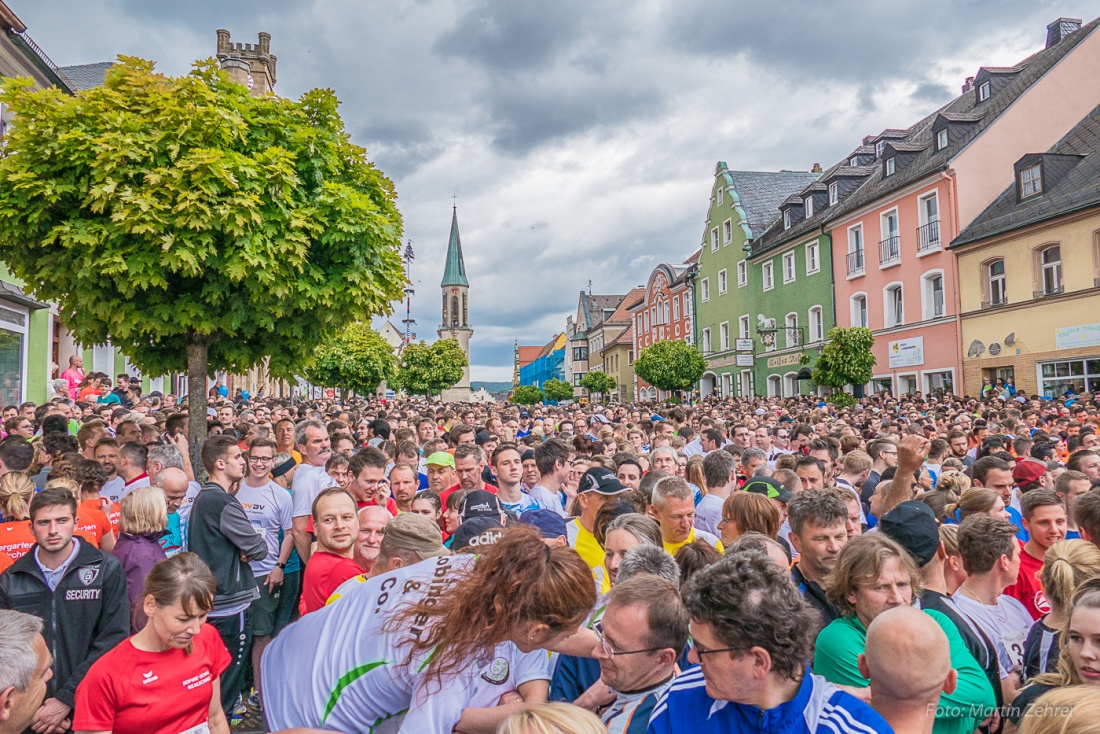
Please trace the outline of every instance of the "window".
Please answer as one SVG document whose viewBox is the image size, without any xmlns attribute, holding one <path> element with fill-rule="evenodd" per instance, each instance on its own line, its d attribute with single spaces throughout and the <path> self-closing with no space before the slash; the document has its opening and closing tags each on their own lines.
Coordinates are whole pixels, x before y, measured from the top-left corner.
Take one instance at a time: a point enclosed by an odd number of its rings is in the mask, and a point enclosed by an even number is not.
<svg viewBox="0 0 1100 734">
<path fill-rule="evenodd" d="M 881 157 L 884 151 L 885 145 L 885 141 L 879 141 L 875 143 L 875 151 L 876 157 Z"/>
<path fill-rule="evenodd" d="M 798 347 L 800 343 L 798 332 L 798 317 L 797 313 L 789 313 L 785 318 L 786 348 Z"/>
<path fill-rule="evenodd" d="M 588 347 L 573 347 L 573 361 L 588 361 Z"/>
<path fill-rule="evenodd" d="M 732 220 L 728 219 L 723 223 L 723 233 L 724 237 L 723 242 L 728 245 L 732 240 Z"/>
<path fill-rule="evenodd" d="M 781 377 L 778 375 L 770 375 L 767 379 L 767 389 L 768 397 L 781 397 Z"/>
<path fill-rule="evenodd" d="M 922 301 L 923 319 L 938 318 L 945 315 L 944 284 L 942 271 L 934 271 L 923 275 L 922 280 Z"/>
<path fill-rule="evenodd" d="M 709 327 L 702 330 L 702 346 L 704 354 L 711 354 L 711 332 Z"/>
<path fill-rule="evenodd" d="M 579 387 L 580 383 L 584 376 L 584 373 L 573 373 L 573 383 L 574 387 Z"/>
<path fill-rule="evenodd" d="M 945 149 L 948 145 L 949 140 L 948 135 L 948 131 L 945 127 L 945 129 L 938 131 L 935 138 L 935 150 L 939 151 Z"/>
<path fill-rule="evenodd" d="M 720 325 L 720 347 L 723 352 L 730 348 L 729 333 L 729 322 L 722 322 Z"/>
<path fill-rule="evenodd" d="M 882 238 L 880 242 L 880 261 L 883 266 L 900 262 L 900 244 L 898 210 L 892 210 L 881 216 L 880 232 Z"/>
<path fill-rule="evenodd" d="M 896 171 L 896 161 L 894 157 L 891 157 L 885 160 L 885 176 L 892 176 Z"/>
<path fill-rule="evenodd" d="M 796 373 L 788 373 L 783 376 L 784 396 L 787 397 L 792 397 L 800 394 L 799 383 Z"/>
<path fill-rule="evenodd" d="M 1040 380 L 1039 389 L 1045 397 L 1053 398 L 1065 395 L 1070 390 L 1078 394 L 1088 391 L 1100 390 L 1100 359 L 1076 359 L 1053 362 L 1040 363 Z"/>
<path fill-rule="evenodd" d="M 925 392 L 931 394 L 954 393 L 953 384 L 953 371 L 948 370 L 944 371 L 929 372 L 924 374 L 925 386 Z"/>
<path fill-rule="evenodd" d="M 672 300 L 672 314 L 673 320 L 678 321 L 680 318 L 680 301 L 678 297 L 674 297 Z"/>
<path fill-rule="evenodd" d="M 628 350 L 628 365 L 632 365 L 634 361 L 634 351 L 632 350 Z"/>
<path fill-rule="evenodd" d="M 717 227 L 716 227 L 711 230 L 711 246 L 712 252 L 719 250 L 719 231 Z"/>
<path fill-rule="evenodd" d="M 886 328 L 896 327 L 904 324 L 904 309 L 903 290 L 901 284 L 893 284 L 884 288 L 884 322 Z"/>
<path fill-rule="evenodd" d="M 1062 267 L 1060 255 L 1060 246 L 1055 245 L 1047 248 L 1041 252 L 1042 295 L 1053 295 L 1063 292 L 1062 279 Z"/>
<path fill-rule="evenodd" d="M 774 262 L 770 261 L 763 265 L 762 271 L 763 275 L 763 290 L 768 291 L 772 290 L 774 286 L 773 263 Z"/>
<path fill-rule="evenodd" d="M 820 268 L 819 259 L 819 242 L 811 242 L 806 245 L 806 263 L 807 275 L 813 274 L 819 272 Z"/>
<path fill-rule="evenodd" d="M 795 256 L 794 252 L 783 254 L 783 275 L 784 283 L 788 283 L 794 281 L 796 276 L 796 271 Z"/>
<path fill-rule="evenodd" d="M 732 373 L 725 373 L 722 377 L 722 393 L 723 397 L 732 397 Z"/>
<path fill-rule="evenodd" d="M 815 342 L 823 340 L 823 311 L 821 306 L 813 306 L 809 311 L 809 342 Z"/>
<path fill-rule="evenodd" d="M 839 195 L 839 188 L 837 182 L 829 183 L 828 190 L 828 197 L 830 206 L 836 205 L 838 203 Z"/>
<path fill-rule="evenodd" d="M 814 202 L 812 196 L 808 196 L 804 198 L 804 219 L 810 219 L 814 214 Z"/>
<path fill-rule="evenodd" d="M 716 189 L 716 201 L 719 205 L 723 203 L 723 189 L 720 187 Z"/>
<path fill-rule="evenodd" d="M 741 287 L 746 286 L 748 281 L 747 268 L 747 261 L 743 260 L 738 262 L 737 266 L 738 278 L 738 286 Z"/>
<path fill-rule="evenodd" d="M 0 371 L 4 376 L 4 380 L 0 382 L 0 397 L 5 405 L 17 405 L 25 399 L 25 383 L 27 371 L 28 312 L 0 306 Z"/>
<path fill-rule="evenodd" d="M 647 310 L 644 314 L 644 330 L 649 331 L 651 327 L 651 312 Z"/>
<path fill-rule="evenodd" d="M 848 243 L 847 270 L 849 276 L 860 275 L 864 272 L 864 253 L 862 225 L 856 225 L 848 229 Z"/>
<path fill-rule="evenodd" d="M 691 291 L 683 293 L 683 309 L 684 317 L 687 318 L 691 316 L 692 301 L 691 300 Z"/>
<path fill-rule="evenodd" d="M 783 213 L 783 217 L 784 229 L 789 229 L 791 225 L 792 221 L 792 214 L 790 209 L 786 209 Z"/>
<path fill-rule="evenodd" d="M 746 339 L 750 338 L 750 323 L 748 315 L 742 315 L 738 321 L 738 338 L 742 339 Z"/>
<path fill-rule="evenodd" d="M 853 327 L 868 327 L 868 316 L 867 299 L 865 293 L 852 296 L 850 303 L 851 307 L 851 322 Z"/>
<path fill-rule="evenodd" d="M 727 269 L 721 269 L 718 274 L 718 289 L 719 295 L 724 295 L 727 291 Z"/>
<path fill-rule="evenodd" d="M 1031 196 L 1042 192 L 1042 185 L 1041 168 L 1040 164 L 1036 164 L 1021 170 L 1020 175 L 1020 184 L 1021 198 Z"/>
<path fill-rule="evenodd" d="M 978 101 L 981 102 L 987 100 L 991 95 L 991 81 L 985 81 L 979 86 L 978 93 Z"/>
<path fill-rule="evenodd" d="M 982 307 L 987 307 L 1001 305 L 1007 302 L 1006 291 L 1005 264 L 1001 259 L 990 262 L 986 267 L 987 271 L 988 300 Z"/>
<path fill-rule="evenodd" d="M 668 301 L 666 301 L 662 304 L 663 312 L 663 319 L 662 323 L 666 324 L 670 323 L 670 305 Z"/>
<path fill-rule="evenodd" d="M 710 296 L 709 283 L 709 278 L 703 278 L 700 283 L 700 300 L 704 302 L 708 301 Z"/>
<path fill-rule="evenodd" d="M 918 202 L 918 212 L 920 225 L 918 229 L 918 253 L 937 250 L 940 246 L 938 196 L 935 192 L 920 198 Z"/>
<path fill-rule="evenodd" d="M 859 162 L 857 157 L 853 156 L 853 157 L 849 159 L 849 166 L 851 167 L 855 167 L 859 165 Z"/>
</svg>

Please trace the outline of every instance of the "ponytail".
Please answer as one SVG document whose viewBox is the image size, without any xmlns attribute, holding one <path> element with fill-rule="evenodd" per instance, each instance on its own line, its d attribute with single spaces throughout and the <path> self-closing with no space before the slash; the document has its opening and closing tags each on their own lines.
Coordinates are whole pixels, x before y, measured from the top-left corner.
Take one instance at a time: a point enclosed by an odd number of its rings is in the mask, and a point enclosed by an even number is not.
<svg viewBox="0 0 1100 734">
<path fill-rule="evenodd" d="M 19 471 L 11 471 L 0 478 L 0 507 L 6 520 L 23 520 L 29 517 L 29 505 L 35 491 L 34 483 L 28 475 Z"/>
</svg>

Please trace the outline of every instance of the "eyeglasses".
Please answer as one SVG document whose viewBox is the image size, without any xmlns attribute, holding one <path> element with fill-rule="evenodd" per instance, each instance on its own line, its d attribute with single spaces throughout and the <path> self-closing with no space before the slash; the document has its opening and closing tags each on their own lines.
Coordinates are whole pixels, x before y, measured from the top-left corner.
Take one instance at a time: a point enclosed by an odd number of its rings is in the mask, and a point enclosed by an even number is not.
<svg viewBox="0 0 1100 734">
<path fill-rule="evenodd" d="M 626 651 L 615 650 L 611 645 L 604 635 L 602 629 L 602 623 L 596 623 L 593 628 L 596 634 L 602 650 L 607 657 L 612 660 L 617 656 L 621 656 L 654 652 L 665 649 L 660 647 L 640 650 Z"/>
<path fill-rule="evenodd" d="M 745 647 L 733 647 L 709 649 L 702 648 L 697 641 L 691 640 L 695 651 L 701 660 L 706 655 L 725 652 L 736 652 L 745 650 Z"/>
<path fill-rule="evenodd" d="M 266 463 L 274 461 L 274 457 L 253 456 L 248 458 L 249 463 Z"/>
</svg>

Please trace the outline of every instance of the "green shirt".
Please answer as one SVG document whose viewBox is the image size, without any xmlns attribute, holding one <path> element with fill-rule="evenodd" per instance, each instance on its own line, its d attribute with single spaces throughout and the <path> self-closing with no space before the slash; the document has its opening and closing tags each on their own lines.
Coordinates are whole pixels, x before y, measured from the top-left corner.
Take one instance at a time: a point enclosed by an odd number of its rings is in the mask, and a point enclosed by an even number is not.
<svg viewBox="0 0 1100 734">
<path fill-rule="evenodd" d="M 937 716 L 933 730 L 934 734 L 971 734 L 996 706 L 994 693 L 987 677 L 966 646 L 954 623 L 942 613 L 932 610 L 923 610 L 943 629 L 949 641 L 951 665 L 958 673 L 957 687 L 952 694 L 941 694 Z M 825 627 L 817 637 L 813 668 L 814 672 L 834 684 L 862 687 L 869 686 L 869 681 L 861 676 L 858 667 L 858 656 L 864 652 L 867 630 L 858 617 L 836 619 Z"/>
</svg>

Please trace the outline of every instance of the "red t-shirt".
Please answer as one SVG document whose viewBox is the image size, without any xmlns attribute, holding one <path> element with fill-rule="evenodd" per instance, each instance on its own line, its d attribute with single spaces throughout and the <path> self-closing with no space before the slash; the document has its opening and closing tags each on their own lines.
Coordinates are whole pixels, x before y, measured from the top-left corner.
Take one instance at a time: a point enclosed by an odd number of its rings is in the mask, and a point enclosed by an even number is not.
<svg viewBox="0 0 1100 734">
<path fill-rule="evenodd" d="M 1017 582 L 1005 589 L 1004 594 L 1016 599 L 1024 605 L 1033 618 L 1037 620 L 1051 611 L 1043 592 L 1039 576 L 1044 564 L 1043 559 L 1035 557 L 1028 553 L 1023 542 L 1019 540 L 1020 546 L 1020 568 Z"/>
<path fill-rule="evenodd" d="M 460 490 L 461 486 L 457 484 L 440 493 L 440 499 L 444 510 L 446 509 L 448 497 L 455 492 Z M 492 494 L 497 494 L 497 487 L 487 483 L 483 483 L 482 489 Z"/>
<path fill-rule="evenodd" d="M 317 551 L 311 555 L 305 569 L 302 585 L 301 605 L 300 610 L 303 615 L 323 607 L 336 588 L 345 581 L 365 572 L 354 560 L 326 551 Z"/>
<path fill-rule="evenodd" d="M 192 642 L 192 654 L 178 648 L 156 653 L 138 650 L 128 638 L 99 658 L 91 667 L 76 691 L 73 730 L 110 731 L 114 734 L 180 734 L 208 721 L 214 682 L 229 665 L 231 658 L 216 629 L 205 623 Z"/>
<path fill-rule="evenodd" d="M 98 548 L 101 542 L 102 538 L 112 533 L 113 529 L 110 521 L 101 508 L 103 503 L 98 499 L 83 500 L 78 507 L 74 535 L 86 540 Z"/>
<path fill-rule="evenodd" d="M 18 559 L 27 553 L 35 544 L 36 540 L 31 529 L 31 524 L 29 520 L 19 520 L 0 523 L 0 551 L 8 554 L 14 559 Z"/>
</svg>

